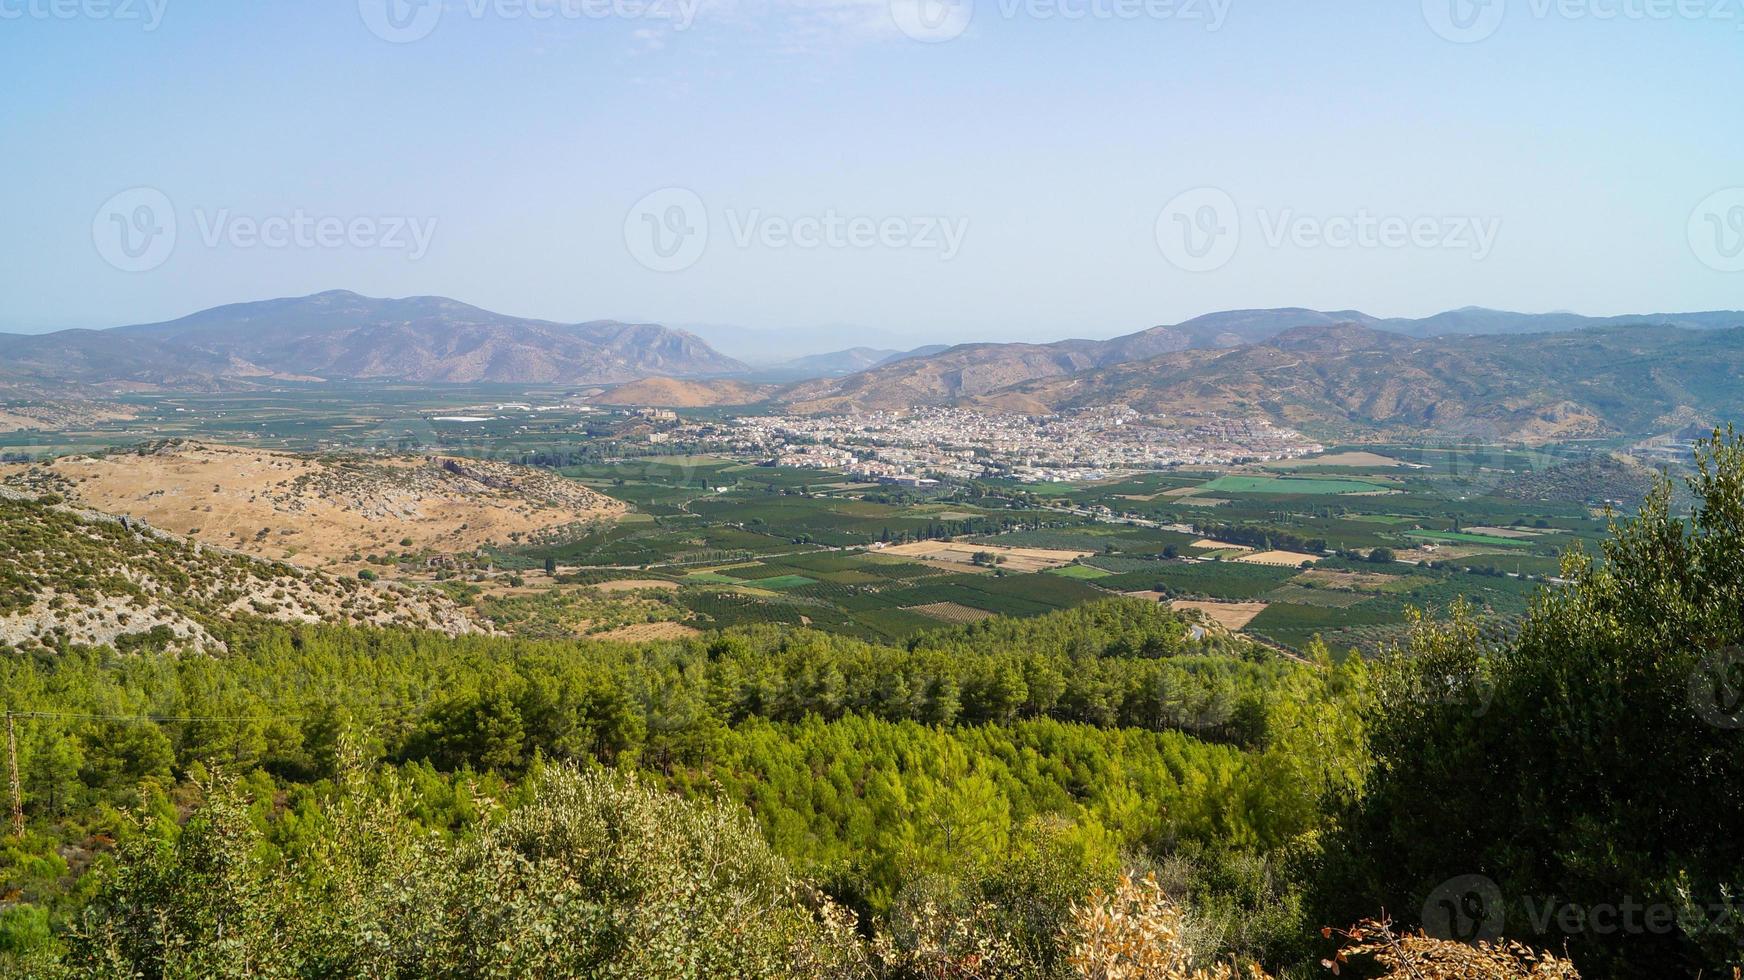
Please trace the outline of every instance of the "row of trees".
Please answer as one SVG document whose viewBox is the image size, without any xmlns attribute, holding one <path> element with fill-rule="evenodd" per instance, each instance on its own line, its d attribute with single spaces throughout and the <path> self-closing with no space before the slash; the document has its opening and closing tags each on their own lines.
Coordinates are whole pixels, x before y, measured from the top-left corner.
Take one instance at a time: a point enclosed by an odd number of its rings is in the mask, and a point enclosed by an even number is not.
<svg viewBox="0 0 1744 980">
<path fill-rule="evenodd" d="M 1308 537 L 1280 528 L 1267 525 L 1204 522 L 1193 525 L 1195 532 L 1208 539 L 1266 550 L 1275 549 L 1320 554 L 1327 550 L 1327 540 L 1322 537 Z"/>
</svg>

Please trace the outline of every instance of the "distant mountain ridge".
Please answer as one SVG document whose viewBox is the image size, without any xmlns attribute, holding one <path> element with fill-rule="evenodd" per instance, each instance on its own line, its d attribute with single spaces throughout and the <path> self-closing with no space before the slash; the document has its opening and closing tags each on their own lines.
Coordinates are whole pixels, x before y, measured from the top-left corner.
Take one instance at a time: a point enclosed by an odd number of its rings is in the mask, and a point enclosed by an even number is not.
<svg viewBox="0 0 1744 980">
<path fill-rule="evenodd" d="M 1522 314 L 1471 307 L 1419 319 L 1374 317 L 1353 309 L 1331 312 L 1292 308 L 1223 311 L 1106 340 L 1066 340 L 1048 344 L 962 344 L 930 356 L 873 368 L 841 378 L 816 380 L 794 386 L 781 399 L 805 411 L 884 409 L 946 404 L 1034 381 L 1065 377 L 1181 351 L 1227 349 L 1264 343 L 1299 328 L 1353 325 L 1406 338 L 1521 335 L 1636 325 L 1658 325 L 1699 331 L 1744 326 L 1744 312 L 1731 311 L 1591 317 L 1570 313 Z"/>
<path fill-rule="evenodd" d="M 1744 328 L 1702 330 L 1648 325 L 1593 327 L 1573 332 L 1416 338 L 1356 323 L 1298 327 L 1256 344 L 1180 351 L 1060 377 L 1031 380 L 958 401 L 963 404 L 1031 413 L 1121 403 L 1146 412 L 1212 411 L 1263 416 L 1321 437 L 1426 437 L 1535 442 L 1645 434 L 1682 424 L 1690 417 L 1717 420 L 1736 417 L 1744 403 Z"/>
<path fill-rule="evenodd" d="M 619 383 L 654 376 L 693 377 L 741 373 L 747 366 L 721 354 L 690 333 L 657 325 L 598 321 L 570 324 L 502 315 L 442 297 L 377 299 L 346 291 L 331 291 L 308 296 L 220 306 L 175 320 L 96 331 L 78 330 L 32 336 L 0 335 L 0 380 L 170 387 L 212 386 L 270 379 L 370 379 L 432 383 L 493 382 L 575 384 Z"/>
</svg>

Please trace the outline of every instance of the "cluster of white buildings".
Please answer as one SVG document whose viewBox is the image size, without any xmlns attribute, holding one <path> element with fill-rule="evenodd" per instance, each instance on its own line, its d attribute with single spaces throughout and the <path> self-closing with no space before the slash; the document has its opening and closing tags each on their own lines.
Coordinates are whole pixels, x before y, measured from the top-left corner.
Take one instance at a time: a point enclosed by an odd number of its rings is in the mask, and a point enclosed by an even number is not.
<svg viewBox="0 0 1744 980">
<path fill-rule="evenodd" d="M 1217 465 L 1309 455 L 1324 447 L 1263 419 L 1245 420 L 1212 415 L 1144 416 L 1122 405 L 1040 416 L 946 408 L 833 416 L 754 416 L 738 418 L 704 433 L 703 439 L 729 452 L 766 457 L 783 466 L 839 470 L 864 478 L 896 482 L 926 477 L 970 479 L 1008 477 L 1030 482 L 1076 482 L 1103 479 L 1119 473 L 1149 471 L 1184 465 Z"/>
</svg>

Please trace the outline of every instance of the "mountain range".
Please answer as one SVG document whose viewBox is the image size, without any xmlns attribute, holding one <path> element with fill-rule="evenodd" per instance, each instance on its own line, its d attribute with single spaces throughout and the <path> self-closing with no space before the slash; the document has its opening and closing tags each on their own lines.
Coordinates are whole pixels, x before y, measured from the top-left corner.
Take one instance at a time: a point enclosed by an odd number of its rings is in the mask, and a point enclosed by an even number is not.
<svg viewBox="0 0 1744 980">
<path fill-rule="evenodd" d="M 1729 311 L 1588 317 L 1572 313 L 1525 314 L 1470 307 L 1418 319 L 1374 317 L 1355 310 L 1268 309 L 1224 311 L 1108 339 L 1029 343 L 978 343 L 904 351 L 861 346 L 753 369 L 682 329 L 608 321 L 569 324 L 501 315 L 438 296 L 380 300 L 336 290 L 305 297 L 223 306 L 164 323 L 29 336 L 0 335 L 0 385 L 15 396 L 51 387 L 220 388 L 289 380 L 373 379 L 420 383 L 493 383 L 603 385 L 602 404 L 694 407 L 772 402 L 805 414 L 970 404 L 1034 412 L 1116 403 L 1165 414 L 1187 410 L 1259 414 L 1313 434 L 1333 437 L 1431 431 L 1534 440 L 1609 436 L 1744 414 L 1744 313 Z"/>
<path fill-rule="evenodd" d="M 98 330 L 72 330 L 40 335 L 0 335 L 0 383 L 60 383 L 147 388 L 221 387 L 270 380 L 372 379 L 429 383 L 487 382 L 579 384 L 615 383 L 655 376 L 701 376 L 746 372 L 745 364 L 721 354 L 690 333 L 656 325 L 601 321 L 567 324 L 502 315 L 442 297 L 374 299 L 344 290 L 308 296 L 222 306 L 171 321 Z"/>
<path fill-rule="evenodd" d="M 1264 417 L 1324 438 L 1383 436 L 1419 438 L 1426 434 L 1483 441 L 1547 441 L 1646 434 L 1744 416 L 1744 328 L 1702 330 L 1656 325 L 1612 326 L 1549 334 L 1471 335 L 1415 338 L 1354 323 L 1298 327 L 1262 342 L 1230 348 L 1184 350 L 1076 373 L 1027 381 L 957 400 L 961 404 L 1034 412 L 1113 404 L 1161 414 L 1210 411 Z"/>
<path fill-rule="evenodd" d="M 838 379 L 817 379 L 794 387 L 782 399 L 810 411 L 939 405 L 988 394 L 1028 382 L 1069 376 L 1182 351 L 1228 349 L 1257 345 L 1301 328 L 1355 326 L 1392 336 L 1418 338 L 1532 335 L 1640 325 L 1699 330 L 1744 326 L 1744 313 L 1730 311 L 1593 318 L 1570 313 L 1526 314 L 1470 308 L 1419 319 L 1381 319 L 1353 310 L 1327 312 L 1296 308 L 1219 312 L 1106 340 L 1067 340 L 1049 344 L 966 344 L 902 364 L 877 367 Z"/>
</svg>

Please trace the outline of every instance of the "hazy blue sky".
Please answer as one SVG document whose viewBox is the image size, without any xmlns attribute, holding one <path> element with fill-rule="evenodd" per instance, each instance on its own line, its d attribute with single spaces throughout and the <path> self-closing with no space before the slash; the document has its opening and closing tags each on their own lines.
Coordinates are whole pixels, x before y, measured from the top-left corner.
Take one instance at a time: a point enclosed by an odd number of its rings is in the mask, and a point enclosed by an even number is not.
<svg viewBox="0 0 1744 980">
<path fill-rule="evenodd" d="M 1602 313 L 1744 307 L 1744 10 L 1744 0 L 1488 0 L 1350 0 L 1334 3 L 1217 0 L 760 0 L 615 0 L 463 0 L 384 12 L 381 0 L 0 0 L 0 331 L 160 320 L 224 302 L 347 288 L 374 295 L 445 294 L 500 311 L 565 320 L 605 317 L 788 328 L 852 325 L 858 343 L 1108 336 L 1221 308 L 1298 305 L 1412 316 L 1463 305 Z"/>
</svg>

